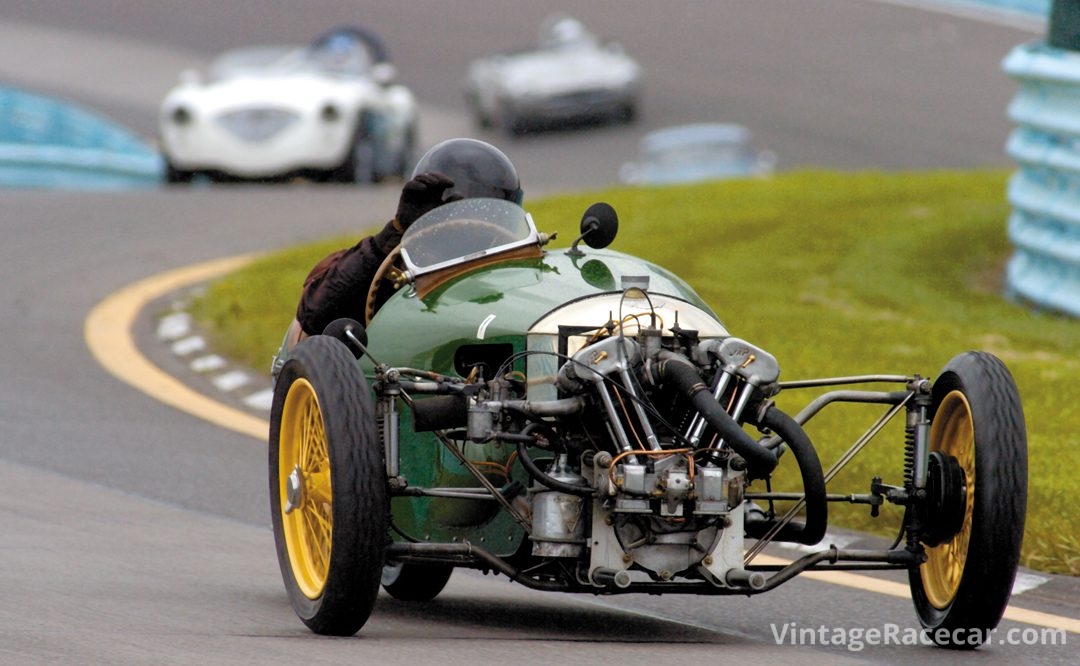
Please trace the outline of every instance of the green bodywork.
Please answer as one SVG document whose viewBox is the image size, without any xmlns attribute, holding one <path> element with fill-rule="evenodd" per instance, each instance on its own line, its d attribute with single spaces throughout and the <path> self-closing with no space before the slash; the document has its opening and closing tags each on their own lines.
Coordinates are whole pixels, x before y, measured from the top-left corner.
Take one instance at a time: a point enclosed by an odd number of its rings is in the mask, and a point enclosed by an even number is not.
<svg viewBox="0 0 1080 666">
<path fill-rule="evenodd" d="M 510 345 L 515 353 L 526 350 L 526 334 L 536 321 L 565 304 L 595 294 L 621 293 L 623 277 L 649 277 L 648 294 L 678 298 L 716 317 L 690 286 L 664 268 L 611 250 L 588 250 L 583 257 L 570 257 L 565 250 L 555 249 L 536 259 L 514 260 L 482 267 L 451 279 L 421 300 L 409 286 L 402 289 L 383 305 L 367 327 L 369 352 L 380 362 L 391 366 L 417 368 L 455 376 L 454 355 L 461 345 Z M 503 556 L 516 552 L 525 533 L 495 501 L 416 497 L 396 497 L 391 504 L 395 526 L 416 540 L 447 543 L 468 540 Z M 432 433 L 415 433 L 407 408 L 400 402 L 400 471 L 412 487 L 480 487 L 478 482 Z M 513 445 L 494 443 L 477 444 L 469 442 L 463 446 L 468 459 L 493 472 L 488 478 L 499 488 L 508 481 L 495 465 L 506 465 L 514 450 Z M 518 464 L 512 465 L 513 478 L 525 485 L 529 479 Z M 365 358 L 365 371 L 371 378 L 373 366 Z M 513 369 L 524 371 L 524 364 L 517 363 Z"/>
</svg>

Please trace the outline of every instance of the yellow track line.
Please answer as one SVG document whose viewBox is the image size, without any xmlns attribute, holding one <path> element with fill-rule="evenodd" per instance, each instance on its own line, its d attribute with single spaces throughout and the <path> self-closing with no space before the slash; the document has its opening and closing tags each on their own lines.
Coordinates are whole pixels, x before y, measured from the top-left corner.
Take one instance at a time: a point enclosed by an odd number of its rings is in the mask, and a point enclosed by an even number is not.
<svg viewBox="0 0 1080 666">
<path fill-rule="evenodd" d="M 91 311 L 85 323 L 84 334 L 88 346 L 98 362 L 116 377 L 164 403 L 220 426 L 265 441 L 268 435 L 267 421 L 227 406 L 189 388 L 151 363 L 139 352 L 132 339 L 131 329 L 140 311 L 153 300 L 189 285 L 214 278 L 235 270 L 250 262 L 257 255 L 245 255 L 208 262 L 158 275 L 133 284 L 106 298 Z M 908 599 L 912 596 L 907 585 L 844 571 L 828 572 L 810 571 L 799 576 L 846 587 Z M 1011 606 L 1005 610 L 1004 619 L 1080 634 L 1080 620 Z M 763 555 L 755 557 L 755 563 L 787 565 L 789 560 Z"/>
<path fill-rule="evenodd" d="M 265 441 L 269 435 L 267 421 L 213 400 L 191 389 L 147 360 L 135 346 L 131 333 L 132 327 L 140 311 L 151 301 L 183 287 L 231 272 L 250 262 L 256 255 L 246 255 L 213 261 L 168 272 L 135 283 L 109 296 L 93 308 L 84 323 L 84 336 L 91 353 L 104 368 L 118 378 L 161 402 L 225 428 Z"/>
</svg>

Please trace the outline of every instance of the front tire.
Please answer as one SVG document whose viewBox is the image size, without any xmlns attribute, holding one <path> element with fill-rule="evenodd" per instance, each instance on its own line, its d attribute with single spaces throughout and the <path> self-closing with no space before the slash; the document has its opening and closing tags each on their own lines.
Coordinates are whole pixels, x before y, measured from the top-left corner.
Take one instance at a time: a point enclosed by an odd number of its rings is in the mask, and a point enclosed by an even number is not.
<svg viewBox="0 0 1080 666">
<path fill-rule="evenodd" d="M 525 121 L 508 101 L 499 104 L 498 117 L 499 126 L 504 133 L 511 137 L 519 136 L 525 133 L 526 127 Z"/>
<path fill-rule="evenodd" d="M 364 110 L 359 114 L 348 154 L 342 163 L 330 172 L 330 179 L 336 182 L 348 184 L 364 184 L 380 182 L 381 178 L 377 167 L 376 126 L 376 120 L 372 112 Z"/>
<path fill-rule="evenodd" d="M 474 91 L 468 91 L 465 97 L 466 101 L 466 105 L 475 125 L 481 129 L 492 129 L 495 125 L 494 121 L 484 110 L 478 93 Z"/>
<path fill-rule="evenodd" d="M 399 177 L 403 180 L 408 180 L 410 176 L 417 159 L 416 155 L 417 129 L 415 123 L 408 125 L 403 138 L 403 144 L 399 152 L 395 173 Z"/>
<path fill-rule="evenodd" d="M 346 159 L 332 174 L 332 180 L 346 184 L 367 184 L 377 182 L 375 167 L 375 150 L 371 140 L 358 135 L 354 140 Z"/>
<path fill-rule="evenodd" d="M 385 469 L 375 427 L 373 402 L 366 380 L 347 347 L 337 339 L 319 335 L 299 342 L 279 373 L 272 405 L 269 450 L 269 480 L 273 529 L 280 569 L 293 608 L 304 624 L 317 634 L 344 636 L 353 635 L 364 625 L 373 610 L 380 583 L 388 529 L 389 504 Z"/>
<path fill-rule="evenodd" d="M 924 541 L 928 561 L 909 571 L 909 581 L 918 617 L 932 640 L 940 646 L 957 649 L 973 649 L 985 641 L 1006 610 L 1018 565 L 1026 512 L 1027 480 L 1027 449 L 1025 424 L 1018 391 L 1009 371 L 999 359 L 984 352 L 968 352 L 951 359 L 933 385 L 930 449 L 937 467 L 934 494 L 953 496 L 935 505 L 942 511 L 922 511 L 928 529 Z"/>
<path fill-rule="evenodd" d="M 166 159 L 164 164 L 165 168 L 164 176 L 166 184 L 180 184 L 185 185 L 193 183 L 195 172 L 176 168 L 171 162 Z"/>
</svg>

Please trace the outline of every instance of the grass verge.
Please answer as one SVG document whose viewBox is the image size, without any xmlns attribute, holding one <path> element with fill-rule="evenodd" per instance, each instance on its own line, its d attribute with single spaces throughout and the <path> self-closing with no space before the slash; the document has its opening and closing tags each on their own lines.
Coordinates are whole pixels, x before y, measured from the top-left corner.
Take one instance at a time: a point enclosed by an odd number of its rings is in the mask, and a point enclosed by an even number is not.
<svg viewBox="0 0 1080 666">
<path fill-rule="evenodd" d="M 758 344 L 778 357 L 784 379 L 871 373 L 918 373 L 932 378 L 953 355 L 972 348 L 993 352 L 1006 362 L 1019 385 L 1027 420 L 1030 462 L 1028 519 L 1023 564 L 1045 571 L 1080 575 L 1080 520 L 1069 499 L 1080 463 L 1079 321 L 1011 303 L 1002 297 L 1002 270 L 1011 250 L 1006 234 L 1005 171 L 946 171 L 905 173 L 796 171 L 765 179 L 658 188 L 620 188 L 526 202 L 541 230 L 560 233 L 555 245 L 566 246 L 575 237 L 581 212 L 594 201 L 609 201 L 620 214 L 620 233 L 613 247 L 668 267 L 687 280 L 720 316 L 733 334 Z M 287 250 L 213 283 L 192 309 L 220 352 L 265 372 L 292 316 L 302 280 L 311 266 L 326 253 L 356 240 L 355 236 Z M 896 427 L 880 436 L 830 486 L 830 492 L 866 492 L 875 473 L 899 485 L 902 466 L 902 435 Z M 828 468 L 877 415 L 859 406 L 814 418 L 808 430 Z M 847 527 L 883 533 L 894 528 L 895 520 L 869 518 L 866 507 L 837 507 L 830 521 Z M 795 412 L 807 397 L 786 392 L 777 398 L 780 406 Z"/>
</svg>

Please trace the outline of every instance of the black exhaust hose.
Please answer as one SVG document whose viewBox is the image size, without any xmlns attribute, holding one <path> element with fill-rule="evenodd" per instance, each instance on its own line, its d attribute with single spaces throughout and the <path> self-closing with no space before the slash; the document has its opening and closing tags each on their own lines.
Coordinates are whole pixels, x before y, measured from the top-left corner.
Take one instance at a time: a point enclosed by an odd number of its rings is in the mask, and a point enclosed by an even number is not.
<svg viewBox="0 0 1080 666">
<path fill-rule="evenodd" d="M 769 406 L 757 425 L 770 429 L 782 438 L 792 452 L 800 470 L 805 498 L 805 524 L 789 522 L 774 537 L 775 541 L 795 542 L 810 546 L 819 543 L 825 534 L 828 521 L 826 486 L 820 460 L 809 437 L 801 426 L 791 417 L 774 406 Z M 747 523 L 745 532 L 749 537 L 760 538 L 774 526 L 775 520 Z"/>
<path fill-rule="evenodd" d="M 751 477 L 765 477 L 778 465 L 778 460 L 774 452 L 758 444 L 713 397 L 694 366 L 684 358 L 672 355 L 662 359 L 656 365 L 655 374 L 660 383 L 669 382 L 687 395 L 693 406 L 702 416 L 709 425 L 713 427 L 731 448 L 746 461 Z"/>
<path fill-rule="evenodd" d="M 582 486 L 570 484 L 553 478 L 548 475 L 529 457 L 526 444 L 520 441 L 517 445 L 518 458 L 528 473 L 539 483 L 555 491 L 583 497 L 592 497 L 595 493 L 594 489 L 589 486 Z"/>
</svg>

